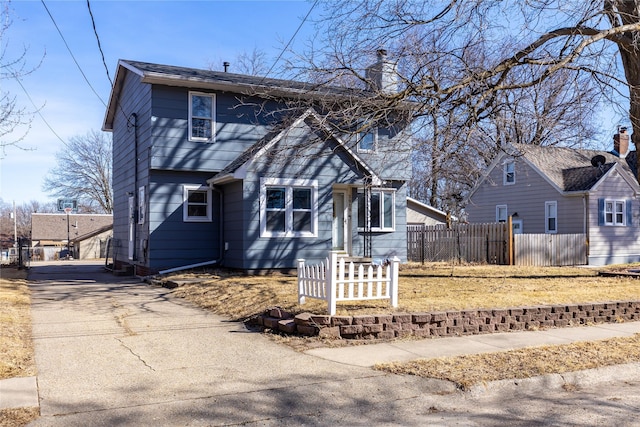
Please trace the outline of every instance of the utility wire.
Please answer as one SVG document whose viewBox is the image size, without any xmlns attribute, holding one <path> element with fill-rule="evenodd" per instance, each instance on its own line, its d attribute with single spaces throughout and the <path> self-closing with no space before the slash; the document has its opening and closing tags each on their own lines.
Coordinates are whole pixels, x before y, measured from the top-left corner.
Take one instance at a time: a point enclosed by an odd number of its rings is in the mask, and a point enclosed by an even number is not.
<svg viewBox="0 0 640 427">
<path fill-rule="evenodd" d="M 90 4 L 90 0 L 87 0 L 87 5 L 93 28 L 94 32 L 102 59 L 103 64 L 105 68 L 107 76 L 110 82 L 113 88 L 113 82 L 111 78 L 104 54 L 98 34 L 96 26 L 95 21 L 91 8 Z"/>
<path fill-rule="evenodd" d="M 265 75 L 262 80 L 268 76 L 271 72 L 279 60 L 280 60 L 284 53 L 289 47 L 306 21 L 317 4 L 319 0 L 315 0 L 313 4 L 290 39 L 289 40 L 286 45 L 282 50 L 277 58 L 269 70 Z"/>
<path fill-rule="evenodd" d="M 42 4 L 46 10 L 63 41 L 72 58 L 76 65 L 86 82 L 105 107 L 107 106 L 104 100 L 100 96 L 93 86 L 92 86 L 84 72 L 76 59 L 65 38 L 52 15 L 47 6 L 44 0 L 40 0 Z"/>
<path fill-rule="evenodd" d="M 44 117 L 41 112 L 41 108 L 38 108 L 29 93 L 24 86 L 18 76 L 13 72 L 12 75 L 22 89 L 33 106 L 36 112 L 40 117 L 52 133 L 61 141 L 64 146 L 68 148 L 68 143 L 61 137 L 59 135 L 52 127 L 49 123 Z"/>
</svg>

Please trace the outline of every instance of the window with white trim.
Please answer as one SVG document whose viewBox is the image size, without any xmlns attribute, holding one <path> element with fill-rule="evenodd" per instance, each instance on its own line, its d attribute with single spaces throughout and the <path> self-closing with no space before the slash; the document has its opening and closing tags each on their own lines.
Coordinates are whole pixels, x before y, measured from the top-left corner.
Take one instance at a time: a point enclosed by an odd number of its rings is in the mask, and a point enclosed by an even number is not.
<svg viewBox="0 0 640 427">
<path fill-rule="evenodd" d="M 212 190 L 208 186 L 188 185 L 183 186 L 183 221 L 188 222 L 212 222 Z"/>
<path fill-rule="evenodd" d="M 359 125 L 363 130 L 359 132 L 357 136 L 358 137 L 357 152 L 373 152 L 376 150 L 378 141 L 378 129 L 367 122 L 364 122 Z"/>
<path fill-rule="evenodd" d="M 261 182 L 260 197 L 260 224 L 262 237 L 315 237 L 317 233 L 318 212 L 317 197 L 317 180 L 284 179 L 276 178 L 262 178 Z"/>
<path fill-rule="evenodd" d="M 189 94 L 189 139 L 193 141 L 214 142 L 215 132 L 215 94 L 191 92 Z"/>
<path fill-rule="evenodd" d="M 395 231 L 395 189 L 372 189 L 370 192 L 370 197 L 367 204 L 364 189 L 359 189 L 357 194 L 358 208 L 358 230 L 364 232 L 368 219 L 371 231 Z"/>
<path fill-rule="evenodd" d="M 605 225 L 618 226 L 625 226 L 625 201 L 615 200 L 605 200 L 604 211 Z"/>
<path fill-rule="evenodd" d="M 550 234 L 557 233 L 558 228 L 557 219 L 558 221 L 557 201 L 546 201 L 545 204 L 545 232 Z"/>
<path fill-rule="evenodd" d="M 515 184 L 515 161 L 511 160 L 504 163 L 503 185 L 511 185 Z"/>
<path fill-rule="evenodd" d="M 507 222 L 507 205 L 496 205 L 496 222 Z"/>
</svg>

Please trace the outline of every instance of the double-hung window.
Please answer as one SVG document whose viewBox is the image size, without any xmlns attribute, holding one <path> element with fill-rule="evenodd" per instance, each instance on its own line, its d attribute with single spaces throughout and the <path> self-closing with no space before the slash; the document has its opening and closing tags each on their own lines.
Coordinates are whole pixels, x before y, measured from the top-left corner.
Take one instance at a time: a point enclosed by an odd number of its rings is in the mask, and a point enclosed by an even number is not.
<svg viewBox="0 0 640 427">
<path fill-rule="evenodd" d="M 625 226 L 625 201 L 609 200 L 605 200 L 604 205 L 604 221 L 605 225 L 620 226 Z"/>
<path fill-rule="evenodd" d="M 515 178 L 516 180 L 515 171 L 515 161 L 511 160 L 504 163 L 503 185 L 511 185 L 515 184 Z"/>
<path fill-rule="evenodd" d="M 317 233 L 317 219 L 318 215 L 317 196 L 317 181 L 313 180 L 281 179 L 275 178 L 262 178 L 261 183 L 260 207 L 261 221 L 261 237 L 315 237 Z"/>
<path fill-rule="evenodd" d="M 206 186 L 190 185 L 184 185 L 183 196 L 183 220 L 186 222 L 212 222 L 212 192 L 210 188 Z"/>
<path fill-rule="evenodd" d="M 557 221 L 558 217 L 557 202 L 555 201 L 546 201 L 545 204 L 545 233 L 551 233 L 549 234 L 557 233 L 558 229 Z"/>
<path fill-rule="evenodd" d="M 395 231 L 395 190 L 391 189 L 373 189 L 369 192 L 370 196 L 367 200 L 366 193 L 363 189 L 358 191 L 358 227 L 360 231 L 366 230 L 367 220 L 371 231 Z"/>
<path fill-rule="evenodd" d="M 215 94 L 189 92 L 189 139 L 193 141 L 214 142 L 215 132 Z"/>
</svg>

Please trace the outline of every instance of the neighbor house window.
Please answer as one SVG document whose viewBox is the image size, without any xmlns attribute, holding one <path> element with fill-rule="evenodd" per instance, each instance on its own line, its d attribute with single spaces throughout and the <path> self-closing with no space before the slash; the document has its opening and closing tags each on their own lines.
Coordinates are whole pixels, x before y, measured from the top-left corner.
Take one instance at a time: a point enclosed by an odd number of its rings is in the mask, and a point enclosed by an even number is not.
<svg viewBox="0 0 640 427">
<path fill-rule="evenodd" d="M 625 211 L 626 213 L 625 205 L 625 201 L 605 200 L 604 205 L 604 225 L 621 226 L 625 226 Z"/>
<path fill-rule="evenodd" d="M 358 191 L 358 227 L 360 231 L 365 230 L 368 219 L 371 231 L 395 231 L 395 190 L 391 189 L 373 189 L 369 192 L 370 196 L 367 201 L 364 189 Z"/>
<path fill-rule="evenodd" d="M 317 219 L 318 215 L 317 194 L 317 181 L 313 180 L 280 179 L 275 178 L 262 178 L 261 183 L 260 208 L 261 221 L 261 236 L 266 237 L 315 237 L 317 233 Z"/>
<path fill-rule="evenodd" d="M 213 142 L 215 133 L 215 95 L 191 92 L 189 95 L 190 99 L 189 108 L 189 139 L 195 141 Z"/>
<path fill-rule="evenodd" d="M 507 161 L 504 165 L 504 169 L 503 184 L 506 185 L 510 185 L 515 184 L 515 163 L 512 159 L 511 161 Z"/>
<path fill-rule="evenodd" d="M 372 152 L 376 150 L 378 137 L 378 132 L 377 127 L 373 127 L 367 122 L 359 124 L 362 129 L 358 134 L 358 144 L 357 146 L 358 152 Z"/>
<path fill-rule="evenodd" d="M 507 222 L 507 205 L 497 205 L 496 208 L 496 222 Z"/>
<path fill-rule="evenodd" d="M 210 188 L 206 186 L 198 186 L 184 185 L 183 206 L 183 220 L 186 222 L 208 222 L 212 221 L 212 193 Z"/>
<path fill-rule="evenodd" d="M 557 201 L 546 201 L 545 204 L 545 233 L 557 233 Z"/>
</svg>

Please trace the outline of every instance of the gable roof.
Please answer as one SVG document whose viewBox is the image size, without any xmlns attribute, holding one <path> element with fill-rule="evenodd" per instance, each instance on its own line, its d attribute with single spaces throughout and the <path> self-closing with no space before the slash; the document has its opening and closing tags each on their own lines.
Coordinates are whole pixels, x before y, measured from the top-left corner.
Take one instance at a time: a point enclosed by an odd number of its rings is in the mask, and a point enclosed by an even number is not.
<svg viewBox="0 0 640 427">
<path fill-rule="evenodd" d="M 582 192 L 592 190 L 614 169 L 636 190 L 640 189 L 635 174 L 635 152 L 630 153 L 626 158 L 622 158 L 612 153 L 604 151 L 579 149 L 556 146 L 539 146 L 513 143 L 513 151 L 507 150 L 510 155 L 520 156 L 540 173 L 561 192 Z M 597 156 L 602 156 L 604 163 L 600 166 L 594 166 L 592 160 Z"/>
<path fill-rule="evenodd" d="M 333 135 L 329 127 L 324 124 L 321 118 L 313 108 L 309 108 L 295 120 L 290 124 L 283 124 L 267 133 L 265 136 L 230 163 L 221 171 L 207 181 L 210 184 L 219 184 L 238 179 L 243 179 L 248 168 L 252 162 L 264 155 L 291 130 L 306 121 L 313 121 L 342 149 L 347 153 L 362 170 L 364 170 L 366 175 L 370 176 L 374 185 L 379 185 L 382 181 L 378 176 L 354 151 L 350 149 L 340 137 Z"/>
<path fill-rule="evenodd" d="M 113 122 L 116 112 L 118 100 L 124 84 L 124 76 L 127 71 L 138 75 L 143 83 L 183 87 L 188 88 L 217 90 L 248 95 L 253 95 L 257 94 L 283 97 L 325 98 L 329 96 L 340 97 L 371 97 L 375 92 L 365 90 L 339 86 L 328 85 L 324 83 L 312 83 L 223 72 L 129 60 L 119 60 L 118 66 L 103 125 L 103 130 L 108 131 L 113 130 Z"/>
<path fill-rule="evenodd" d="M 46 240 L 53 241 L 53 240 L 66 241 L 68 236 L 67 231 L 67 214 L 53 214 L 33 213 L 31 218 L 32 222 L 32 241 Z M 113 216 L 109 214 L 69 214 L 69 237 L 73 240 L 79 236 L 88 234 L 104 228 L 113 226 Z"/>
</svg>

